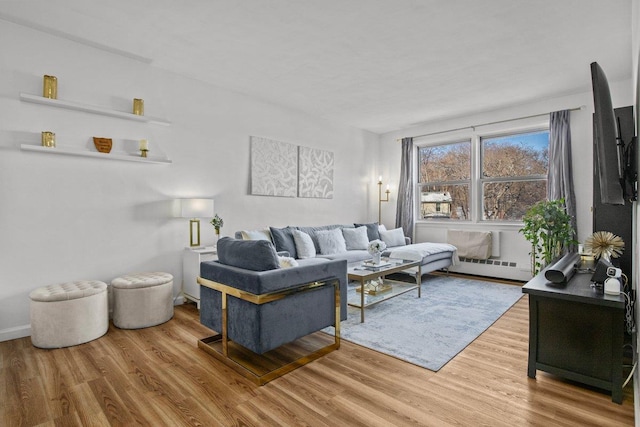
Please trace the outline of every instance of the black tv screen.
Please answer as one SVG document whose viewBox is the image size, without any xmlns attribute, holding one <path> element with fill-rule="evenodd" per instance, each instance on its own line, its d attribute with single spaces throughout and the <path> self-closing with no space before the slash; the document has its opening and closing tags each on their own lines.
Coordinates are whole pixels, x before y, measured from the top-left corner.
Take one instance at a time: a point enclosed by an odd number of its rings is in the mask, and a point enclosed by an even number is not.
<svg viewBox="0 0 640 427">
<path fill-rule="evenodd" d="M 624 198 L 622 182 L 624 175 L 624 162 L 623 155 L 624 145 L 619 138 L 615 116 L 612 104 L 609 86 L 604 72 L 597 62 L 592 62 L 591 71 L 594 101 L 594 139 L 596 146 L 596 164 L 601 193 L 601 203 L 606 204 L 624 205 Z"/>
</svg>

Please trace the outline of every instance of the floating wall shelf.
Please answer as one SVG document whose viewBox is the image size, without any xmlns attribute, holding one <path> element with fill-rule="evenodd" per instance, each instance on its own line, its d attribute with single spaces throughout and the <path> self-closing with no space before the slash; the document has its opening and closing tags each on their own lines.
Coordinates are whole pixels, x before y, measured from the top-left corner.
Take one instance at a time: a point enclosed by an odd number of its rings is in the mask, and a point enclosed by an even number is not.
<svg viewBox="0 0 640 427">
<path fill-rule="evenodd" d="M 87 157 L 98 158 L 108 160 L 114 160 L 138 162 L 144 163 L 165 164 L 170 164 L 173 162 L 169 159 L 154 157 L 140 157 L 139 155 L 135 155 L 123 153 L 119 154 L 105 153 L 62 147 L 47 147 L 31 144 L 21 144 L 21 150 L 28 151 L 32 151 L 50 154 L 56 154 Z"/>
<path fill-rule="evenodd" d="M 96 106 L 70 101 L 46 98 L 45 97 L 24 93 L 20 93 L 20 98 L 22 101 L 73 110 L 114 117 L 135 121 L 168 126 L 172 123 L 163 119 L 140 115 L 109 109 L 104 107 Z"/>
</svg>

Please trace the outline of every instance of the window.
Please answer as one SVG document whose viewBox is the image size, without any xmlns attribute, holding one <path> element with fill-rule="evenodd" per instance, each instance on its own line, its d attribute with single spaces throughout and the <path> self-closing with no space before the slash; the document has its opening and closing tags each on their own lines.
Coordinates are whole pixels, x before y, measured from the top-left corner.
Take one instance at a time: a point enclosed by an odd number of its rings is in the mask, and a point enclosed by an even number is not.
<svg viewBox="0 0 640 427">
<path fill-rule="evenodd" d="M 488 220 L 510 221 L 521 220 L 528 208 L 537 202 L 546 198 L 546 177 L 548 166 L 548 155 L 549 135 L 548 131 L 541 131 L 486 138 L 480 138 L 482 165 L 481 172 L 483 219 Z"/>
<path fill-rule="evenodd" d="M 418 155 L 420 196 L 419 198 L 420 218 L 432 218 L 469 219 L 469 210 L 471 171 L 471 141 L 460 142 L 442 145 L 420 147 Z"/>
<path fill-rule="evenodd" d="M 424 146 L 418 147 L 418 184 L 420 219 L 428 219 L 471 220 L 475 217 L 487 221 L 520 221 L 528 208 L 537 202 L 546 198 L 549 134 L 548 129 L 523 133 L 514 133 L 496 136 L 485 136 L 475 135 L 472 139 L 451 143 Z"/>
</svg>

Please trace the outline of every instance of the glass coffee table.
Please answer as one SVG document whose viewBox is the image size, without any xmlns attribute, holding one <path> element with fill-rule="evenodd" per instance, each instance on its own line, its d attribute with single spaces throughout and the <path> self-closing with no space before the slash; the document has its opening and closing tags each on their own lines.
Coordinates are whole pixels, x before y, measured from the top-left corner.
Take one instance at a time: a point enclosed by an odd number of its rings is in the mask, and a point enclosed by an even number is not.
<svg viewBox="0 0 640 427">
<path fill-rule="evenodd" d="M 348 305 L 359 308 L 361 312 L 361 324 L 365 320 L 365 308 L 410 291 L 417 289 L 419 299 L 421 295 L 421 261 L 394 259 L 383 258 L 379 266 L 374 265 L 370 262 L 358 262 L 348 264 L 348 279 L 351 281 L 356 281 L 360 284 L 356 290 L 355 295 L 348 296 Z M 417 268 L 415 279 L 415 284 L 388 279 L 384 276 L 406 270 L 412 268 Z"/>
</svg>

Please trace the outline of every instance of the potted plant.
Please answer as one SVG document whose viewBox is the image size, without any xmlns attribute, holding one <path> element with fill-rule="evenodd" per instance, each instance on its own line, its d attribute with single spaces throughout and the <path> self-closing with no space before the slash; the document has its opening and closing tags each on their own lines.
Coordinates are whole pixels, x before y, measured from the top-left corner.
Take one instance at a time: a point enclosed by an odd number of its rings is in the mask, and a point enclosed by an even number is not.
<svg viewBox="0 0 640 427">
<path fill-rule="evenodd" d="M 215 229 L 216 236 L 216 240 L 218 240 L 220 233 L 220 229 L 224 224 L 224 222 L 222 218 L 216 213 L 214 217 L 210 222 L 214 227 Z"/>
<path fill-rule="evenodd" d="M 541 269 L 547 265 L 555 258 L 559 256 L 572 245 L 577 243 L 574 238 L 575 231 L 571 226 L 571 218 L 566 212 L 563 199 L 551 201 L 541 201 L 532 206 L 523 216 L 524 227 L 519 230 L 532 245 L 531 257 L 532 263 L 532 272 L 534 276 L 539 273 Z"/>
</svg>

